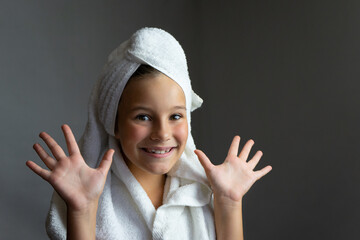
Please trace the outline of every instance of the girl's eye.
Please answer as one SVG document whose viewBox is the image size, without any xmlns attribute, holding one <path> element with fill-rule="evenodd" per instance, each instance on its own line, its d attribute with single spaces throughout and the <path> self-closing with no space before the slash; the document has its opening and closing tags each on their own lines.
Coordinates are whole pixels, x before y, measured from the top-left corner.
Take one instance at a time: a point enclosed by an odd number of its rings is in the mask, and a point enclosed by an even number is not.
<svg viewBox="0 0 360 240">
<path fill-rule="evenodd" d="M 136 117 L 137 120 L 144 121 L 149 121 L 150 119 L 150 117 L 146 115 L 142 114 L 138 115 Z"/>
<path fill-rule="evenodd" d="M 183 117 L 179 114 L 174 114 L 169 118 L 172 120 L 178 120 L 182 118 Z"/>
</svg>

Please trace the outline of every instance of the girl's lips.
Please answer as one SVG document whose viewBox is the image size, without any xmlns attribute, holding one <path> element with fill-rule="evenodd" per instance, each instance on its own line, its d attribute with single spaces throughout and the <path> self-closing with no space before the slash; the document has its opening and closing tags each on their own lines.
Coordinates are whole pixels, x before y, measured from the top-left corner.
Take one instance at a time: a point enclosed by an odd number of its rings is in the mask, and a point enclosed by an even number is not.
<svg viewBox="0 0 360 240">
<path fill-rule="evenodd" d="M 173 149 L 176 147 L 171 147 L 169 151 L 169 147 L 156 147 L 154 148 L 141 148 L 146 154 L 152 157 L 159 158 L 164 158 L 169 156 L 173 153 Z M 154 152 L 151 152 L 151 150 L 155 150 L 159 153 Z M 158 152 L 161 151 L 165 153 L 160 153 Z M 167 151 L 169 152 L 166 152 Z"/>
</svg>

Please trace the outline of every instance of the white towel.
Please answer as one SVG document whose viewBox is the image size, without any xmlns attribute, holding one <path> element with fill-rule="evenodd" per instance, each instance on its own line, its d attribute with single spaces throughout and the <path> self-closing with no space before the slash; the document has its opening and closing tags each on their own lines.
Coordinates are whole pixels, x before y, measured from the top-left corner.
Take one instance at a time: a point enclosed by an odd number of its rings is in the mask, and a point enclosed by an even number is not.
<svg viewBox="0 0 360 240">
<path fill-rule="evenodd" d="M 194 152 L 195 146 L 191 133 L 190 122 L 190 112 L 201 106 L 202 100 L 192 90 L 185 55 L 182 48 L 175 38 L 168 33 L 158 28 L 143 28 L 134 33 L 130 39 L 124 42 L 110 54 L 102 74 L 94 88 L 89 102 L 88 121 L 85 131 L 79 143 L 82 154 L 88 165 L 92 167 L 97 167 L 105 151 L 110 148 L 116 149 L 114 156 L 111 172 L 108 176 L 99 202 L 96 232 L 97 239 L 215 239 L 215 232 L 210 188 L 205 173 Z M 129 170 L 122 158 L 117 141 L 114 137 L 114 129 L 118 102 L 125 86 L 131 76 L 141 64 L 147 64 L 160 71 L 178 83 L 182 88 L 185 94 L 189 132 L 185 150 L 179 160 L 170 171 L 166 180 L 162 206 L 155 210 L 154 206 L 144 190 Z M 66 239 L 66 205 L 56 192 L 54 192 L 47 220 L 47 232 L 51 239 Z"/>
</svg>

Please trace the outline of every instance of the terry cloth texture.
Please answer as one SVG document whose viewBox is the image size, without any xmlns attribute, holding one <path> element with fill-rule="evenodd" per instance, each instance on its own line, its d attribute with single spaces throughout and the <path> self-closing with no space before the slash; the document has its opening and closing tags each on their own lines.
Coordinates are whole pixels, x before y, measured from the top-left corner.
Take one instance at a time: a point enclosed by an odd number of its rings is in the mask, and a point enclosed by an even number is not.
<svg viewBox="0 0 360 240">
<path fill-rule="evenodd" d="M 109 148 L 113 148 L 115 152 L 112 166 L 99 202 L 97 217 L 96 235 L 97 239 L 172 239 L 215 239 L 215 231 L 210 188 L 205 173 L 194 152 L 195 148 L 190 126 L 190 112 L 201 106 L 203 100 L 192 91 L 185 54 L 182 48 L 175 38 L 168 33 L 158 28 L 142 28 L 133 34 L 131 38 L 123 43 L 111 53 L 100 77 L 94 87 L 89 101 L 88 120 L 84 133 L 79 142 L 81 153 L 89 166 L 95 168 L 99 165 L 103 155 Z M 189 134 L 185 149 L 181 157 L 167 175 L 163 199 L 163 205 L 156 209 L 142 187 L 132 174 L 125 163 L 114 135 L 115 121 L 119 99 L 127 82 L 131 76 L 141 64 L 149 65 L 160 71 L 178 83 L 185 93 Z M 54 192 L 47 220 L 47 233 L 51 239 L 66 239 L 66 205 L 56 192 Z"/>
</svg>

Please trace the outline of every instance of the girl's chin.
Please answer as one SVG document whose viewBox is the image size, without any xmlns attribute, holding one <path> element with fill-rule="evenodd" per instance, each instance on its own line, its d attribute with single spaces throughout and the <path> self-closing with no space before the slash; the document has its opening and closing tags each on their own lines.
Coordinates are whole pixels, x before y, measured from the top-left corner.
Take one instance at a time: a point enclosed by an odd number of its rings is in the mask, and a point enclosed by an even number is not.
<svg viewBox="0 0 360 240">
<path fill-rule="evenodd" d="M 133 174 L 138 176 L 143 174 L 148 175 L 148 174 L 155 175 L 161 175 L 166 174 L 175 166 L 177 162 L 179 157 L 176 157 L 176 161 L 174 158 L 170 157 L 161 159 L 162 158 L 158 158 L 146 157 L 149 159 L 143 159 L 143 161 L 139 162 L 133 162 L 129 160 L 126 158 L 124 158 L 125 162 L 129 169 Z"/>
<path fill-rule="evenodd" d="M 144 170 L 149 173 L 152 174 L 157 175 L 161 175 L 166 174 L 171 170 L 174 165 L 174 164 L 170 166 L 152 166 L 145 169 Z"/>
</svg>

